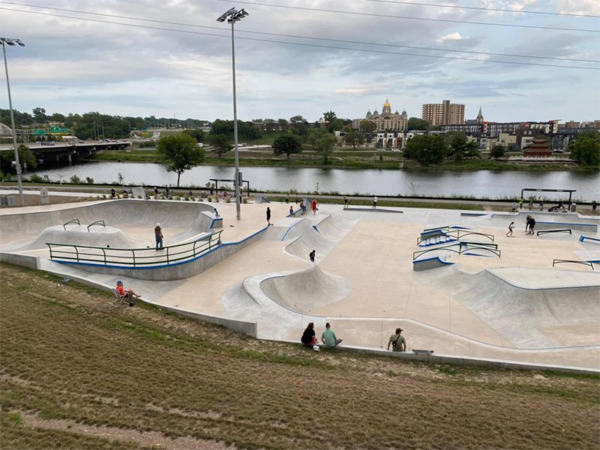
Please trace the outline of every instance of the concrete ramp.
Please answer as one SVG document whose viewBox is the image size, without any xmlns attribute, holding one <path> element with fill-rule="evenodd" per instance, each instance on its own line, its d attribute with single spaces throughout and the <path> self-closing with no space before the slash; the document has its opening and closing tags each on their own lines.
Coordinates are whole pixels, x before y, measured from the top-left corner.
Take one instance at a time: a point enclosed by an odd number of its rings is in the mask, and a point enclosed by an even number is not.
<svg viewBox="0 0 600 450">
<path fill-rule="evenodd" d="M 455 268 L 444 271 L 429 271 L 420 273 L 420 281 L 447 289 L 453 297 L 462 303 L 519 348 L 537 349 L 567 347 L 586 345 L 600 345 L 600 275 L 594 273 L 584 274 L 558 270 L 519 269 L 533 272 L 525 275 L 526 279 L 537 278 L 538 285 L 534 288 L 527 288 L 518 284 L 518 276 L 501 269 L 492 269 L 474 274 L 465 273 Z M 556 281 L 564 278 L 563 287 Z"/>
<path fill-rule="evenodd" d="M 340 217 L 336 215 L 329 215 L 313 227 L 323 236 L 336 242 L 340 242 L 352 229 L 358 222 L 357 220 L 351 220 Z"/>
<path fill-rule="evenodd" d="M 323 236 L 315 229 L 310 221 L 306 219 L 297 219 L 297 223 L 290 228 L 285 238 L 287 240 L 294 240 L 285 248 L 285 252 L 303 259 L 309 259 L 309 253 L 316 250 L 316 261 L 321 262 L 324 258 L 335 246 L 336 242 Z"/>
<path fill-rule="evenodd" d="M 88 230 L 86 225 L 71 224 L 66 227 L 66 229 L 61 226 L 50 227 L 41 232 L 37 237 L 30 241 L 23 244 L 17 244 L 8 247 L 4 250 L 10 252 L 34 250 L 47 248 L 46 243 L 81 245 L 86 246 L 120 248 L 120 249 L 143 248 L 154 244 L 153 242 L 133 238 L 127 235 L 118 228 L 97 226 L 93 227 Z"/>
<path fill-rule="evenodd" d="M 351 286 L 348 281 L 336 275 L 323 272 L 317 265 L 309 269 L 287 275 L 268 278 L 261 283 L 260 288 L 270 299 L 288 309 L 302 313 L 309 313 L 325 306 L 336 302 L 350 295 Z"/>
</svg>

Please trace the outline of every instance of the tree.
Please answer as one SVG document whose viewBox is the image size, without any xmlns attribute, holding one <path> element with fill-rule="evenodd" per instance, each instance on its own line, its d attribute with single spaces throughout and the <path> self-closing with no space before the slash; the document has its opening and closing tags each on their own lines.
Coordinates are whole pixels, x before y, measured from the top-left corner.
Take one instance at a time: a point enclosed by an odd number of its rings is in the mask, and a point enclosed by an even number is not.
<svg viewBox="0 0 600 450">
<path fill-rule="evenodd" d="M 360 131 L 363 133 L 371 133 L 375 131 L 377 127 L 376 123 L 372 121 L 368 120 L 362 120 L 360 123 Z"/>
<path fill-rule="evenodd" d="M 280 130 L 283 131 L 287 131 L 289 127 L 289 124 L 287 120 L 285 119 L 280 118 L 277 122 Z"/>
<path fill-rule="evenodd" d="M 503 145 L 497 144 L 491 149 L 490 156 L 495 159 L 502 158 L 505 154 L 505 149 Z"/>
<path fill-rule="evenodd" d="M 47 121 L 46 110 L 43 108 L 38 107 L 33 109 L 33 118 L 36 123 L 44 123 Z"/>
<path fill-rule="evenodd" d="M 461 132 L 448 132 L 445 136 L 446 143 L 449 145 L 449 150 L 448 155 L 457 161 L 462 161 L 466 157 L 480 157 L 477 147 L 477 144 L 473 141 L 469 141 L 466 135 Z"/>
<path fill-rule="evenodd" d="M 274 131 L 276 129 L 277 123 L 275 120 L 271 119 L 265 119 L 264 121 L 265 131 L 269 132 L 269 133 Z"/>
<path fill-rule="evenodd" d="M 414 117 L 410 117 L 408 121 L 407 127 L 408 131 L 415 130 L 429 130 L 430 126 L 430 124 L 425 120 Z"/>
<path fill-rule="evenodd" d="M 600 165 L 600 133 L 593 130 L 592 130 L 581 133 L 573 143 L 569 145 L 569 149 L 571 152 L 571 158 L 576 160 L 578 163 L 586 165 Z"/>
<path fill-rule="evenodd" d="M 157 150 L 159 154 L 167 163 L 167 171 L 177 173 L 177 187 L 179 187 L 181 174 L 186 171 L 202 163 L 204 159 L 204 150 L 198 146 L 197 140 L 187 134 L 183 134 L 165 136 L 160 138 L 157 143 Z"/>
<path fill-rule="evenodd" d="M 329 158 L 333 153 L 333 149 L 335 148 L 335 144 L 337 144 L 337 140 L 334 135 L 326 132 L 316 139 L 315 146 L 315 151 L 323 157 L 323 164 L 329 164 Z"/>
<path fill-rule="evenodd" d="M 26 170 L 33 168 L 34 170 L 37 166 L 37 159 L 29 147 L 22 144 L 18 146 L 19 161 L 23 169 Z M 6 151 L 1 153 L 2 170 L 7 173 L 14 170 L 16 173 L 16 167 L 13 167 L 14 155 L 14 151 Z"/>
<path fill-rule="evenodd" d="M 308 122 L 301 115 L 290 117 L 290 129 L 296 134 L 300 136 L 304 136 L 308 133 L 309 129 Z"/>
<path fill-rule="evenodd" d="M 232 148 L 226 136 L 222 135 L 212 135 L 209 140 L 210 145 L 211 145 L 215 148 L 217 152 L 219 157 L 222 157 L 223 153 L 229 152 Z"/>
<path fill-rule="evenodd" d="M 190 136 L 196 140 L 198 142 L 202 142 L 204 135 L 203 131 L 200 129 L 187 129 L 182 131 L 182 133 Z"/>
<path fill-rule="evenodd" d="M 353 149 L 356 150 L 356 146 L 364 144 L 365 139 L 361 132 L 356 131 L 350 131 L 345 134 L 343 138 L 346 145 L 349 145 L 353 146 Z"/>
<path fill-rule="evenodd" d="M 323 113 L 323 120 L 331 124 L 332 123 L 337 119 L 337 117 L 336 113 L 332 111 L 328 111 L 328 112 Z"/>
<path fill-rule="evenodd" d="M 275 156 L 286 154 L 289 162 L 291 154 L 300 153 L 302 150 L 302 144 L 300 138 L 294 135 L 290 134 L 286 134 L 277 138 L 274 142 L 272 146 Z"/>
<path fill-rule="evenodd" d="M 345 124 L 344 120 L 340 119 L 336 119 L 329 123 L 328 130 L 331 134 L 335 131 L 339 131 L 343 129 L 345 125 Z"/>
<path fill-rule="evenodd" d="M 404 151 L 404 157 L 411 159 L 415 159 L 424 165 L 435 164 L 442 162 L 447 151 L 447 145 L 445 139 L 441 136 L 417 135 L 408 141 Z"/>
</svg>

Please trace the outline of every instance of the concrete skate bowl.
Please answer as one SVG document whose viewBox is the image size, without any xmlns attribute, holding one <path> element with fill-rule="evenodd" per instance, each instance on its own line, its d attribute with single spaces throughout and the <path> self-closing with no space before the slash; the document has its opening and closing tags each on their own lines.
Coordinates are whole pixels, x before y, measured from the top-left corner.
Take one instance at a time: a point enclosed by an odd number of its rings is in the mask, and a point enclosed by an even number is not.
<svg viewBox="0 0 600 450">
<path fill-rule="evenodd" d="M 156 223 L 160 223 L 165 237 L 165 244 L 174 244 L 191 238 L 196 235 L 209 231 L 214 225 L 213 207 L 207 204 L 151 201 L 129 199 L 127 200 L 108 201 L 95 204 L 50 211 L 31 213 L 19 213 L 3 215 L 0 224 L 0 233 L 2 237 L 2 249 L 23 247 L 29 244 L 29 250 L 42 243 L 44 231 L 52 234 L 60 227 L 74 219 L 78 219 L 82 230 L 88 231 L 87 226 L 98 221 L 103 221 L 107 228 L 111 227 L 120 229 L 128 239 L 135 241 L 150 242 L 154 240 L 154 228 Z M 78 224 L 70 224 L 65 227 L 72 231 L 78 228 Z M 94 226 L 89 231 L 98 234 L 100 226 Z"/>
<path fill-rule="evenodd" d="M 290 227 L 287 233 L 283 236 L 282 240 L 292 240 L 291 244 L 285 247 L 285 251 L 290 254 L 305 260 L 309 259 L 309 255 L 314 249 L 316 252 L 316 262 L 321 262 L 352 228 L 356 222 L 329 216 L 318 224 L 314 226 L 311 221 L 306 219 L 301 219 L 294 225 Z"/>
<path fill-rule="evenodd" d="M 290 310 L 303 314 L 308 314 L 330 304 L 336 303 L 351 294 L 351 284 L 343 278 L 333 274 L 323 272 L 317 265 L 309 269 L 287 275 L 271 277 L 266 279 L 260 283 L 260 289 L 274 302 Z"/>
<path fill-rule="evenodd" d="M 523 276 L 522 280 L 535 280 L 538 286 L 546 284 L 547 288 L 528 288 L 517 285 L 501 277 L 510 269 L 491 269 L 473 274 L 464 272 L 454 266 L 443 271 L 428 271 L 419 274 L 420 280 L 431 284 L 446 291 L 510 341 L 516 348 L 534 350 L 596 346 L 600 347 L 600 274 L 546 269 L 533 269 L 521 268 L 516 271 Z M 539 281 L 548 278 L 544 283 Z"/>
<path fill-rule="evenodd" d="M 568 228 L 588 233 L 594 233 L 598 232 L 599 219 L 590 217 L 582 217 L 575 213 L 537 213 L 534 211 L 524 211 L 514 214 L 488 214 L 475 218 L 470 217 L 468 222 L 472 225 L 487 227 L 495 227 L 506 228 L 512 220 L 519 226 L 520 224 L 525 225 L 526 217 L 530 216 L 534 218 L 536 222 L 535 230 L 544 230 L 560 228 Z"/>
</svg>

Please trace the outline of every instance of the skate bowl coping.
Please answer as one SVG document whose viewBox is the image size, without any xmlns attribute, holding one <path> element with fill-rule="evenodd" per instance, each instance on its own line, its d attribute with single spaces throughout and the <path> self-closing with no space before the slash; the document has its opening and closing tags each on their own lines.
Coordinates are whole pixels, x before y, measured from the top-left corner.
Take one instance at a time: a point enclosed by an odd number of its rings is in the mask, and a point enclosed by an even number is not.
<svg viewBox="0 0 600 450">
<path fill-rule="evenodd" d="M 52 261 L 63 262 L 101 264 L 107 266 L 129 267 L 167 265 L 194 258 L 221 244 L 221 231 L 215 231 L 205 234 L 194 241 L 165 247 L 158 251 L 153 248 L 141 248 L 127 249 L 69 244 L 47 243 Z"/>
<path fill-rule="evenodd" d="M 460 240 L 462 238 L 471 235 L 475 235 L 482 236 L 488 239 L 493 243 L 495 238 L 494 235 L 467 230 L 461 229 L 455 229 L 444 231 L 440 229 L 435 229 L 437 230 L 426 231 L 420 234 L 422 235 L 417 240 L 417 245 L 426 240 L 433 237 L 442 236 L 449 236 Z"/>
<path fill-rule="evenodd" d="M 424 250 L 413 252 L 413 262 L 419 262 L 415 261 L 423 255 L 431 252 L 440 251 L 447 251 L 462 254 L 468 251 L 476 249 L 485 251 L 493 254 L 498 257 L 501 257 L 501 251 L 497 248 L 497 244 L 485 243 L 459 242 L 451 245 Z"/>
<path fill-rule="evenodd" d="M 553 268 L 556 264 L 562 264 L 566 263 L 567 264 L 579 264 L 589 266 L 593 271 L 594 269 L 594 263 L 591 261 L 571 260 L 558 259 L 554 259 L 552 264 Z"/>
</svg>

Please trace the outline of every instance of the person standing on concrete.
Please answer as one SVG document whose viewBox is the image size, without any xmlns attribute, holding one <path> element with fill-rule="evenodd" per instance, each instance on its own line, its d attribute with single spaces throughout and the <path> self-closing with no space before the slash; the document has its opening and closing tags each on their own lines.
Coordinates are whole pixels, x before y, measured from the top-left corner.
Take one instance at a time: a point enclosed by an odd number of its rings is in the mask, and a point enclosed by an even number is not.
<svg viewBox="0 0 600 450">
<path fill-rule="evenodd" d="M 395 329 L 395 334 L 391 335 L 388 341 L 387 350 L 390 350 L 390 344 L 392 347 L 392 351 L 397 352 L 402 352 L 406 351 L 406 340 L 401 334 L 403 330 L 400 328 Z"/>
<path fill-rule="evenodd" d="M 378 199 L 376 195 L 373 199 L 373 206 L 371 207 L 376 208 L 377 208 L 377 205 Z"/>
<path fill-rule="evenodd" d="M 514 202 L 513 201 L 512 206 L 511 212 L 517 212 L 517 204 L 518 203 Z"/>
<path fill-rule="evenodd" d="M 509 225 L 508 230 L 509 230 L 506 234 L 507 237 L 514 237 L 513 234 L 514 226 L 514 222 L 511 222 Z"/>
<path fill-rule="evenodd" d="M 290 205 L 289 214 L 290 217 L 295 217 L 295 213 L 294 210 L 293 205 Z"/>
<path fill-rule="evenodd" d="M 313 199 L 312 202 L 312 207 L 313 215 L 316 215 L 316 212 L 318 208 L 318 204 L 317 199 Z"/>
<path fill-rule="evenodd" d="M 311 253 L 310 251 L 309 257 L 311 262 L 313 263 L 315 262 L 316 252 L 314 249 Z"/>
<path fill-rule="evenodd" d="M 597 202 L 594 200 L 591 205 L 592 205 L 592 214 L 595 215 L 596 213 L 597 206 Z"/>
<path fill-rule="evenodd" d="M 529 223 L 529 233 L 527 234 L 534 235 L 535 231 L 534 230 L 536 223 L 535 219 L 532 217 L 531 216 Z"/>
<path fill-rule="evenodd" d="M 304 332 L 301 338 L 301 341 L 304 345 L 308 347 L 312 347 L 318 345 L 318 340 L 316 337 L 314 329 L 314 323 L 310 322 Z"/>
<path fill-rule="evenodd" d="M 523 207 L 524 200 L 522 196 L 519 199 L 519 209 L 522 209 Z"/>
<path fill-rule="evenodd" d="M 155 200 L 158 200 L 159 192 L 158 187 L 155 187 L 154 190 L 154 194 Z"/>
<path fill-rule="evenodd" d="M 165 197 L 168 201 L 170 194 L 170 190 L 168 186 L 167 185 L 165 192 Z"/>
<path fill-rule="evenodd" d="M 541 198 L 539 203 L 540 207 L 540 211 L 543 211 L 544 205 L 543 199 L 542 201 Z"/>
<path fill-rule="evenodd" d="M 526 218 L 526 234 L 529 234 L 529 228 L 531 220 L 531 216 L 528 215 Z"/>
<path fill-rule="evenodd" d="M 270 207 L 267 207 L 266 212 L 266 218 L 268 225 L 268 226 L 272 226 L 271 221 L 271 212 Z"/>
<path fill-rule="evenodd" d="M 162 250 L 163 248 L 163 238 L 162 229 L 159 222 L 158 224 L 157 222 L 155 229 L 156 250 Z"/>
<path fill-rule="evenodd" d="M 337 338 L 335 333 L 331 328 L 330 324 L 326 322 L 326 328 L 323 332 L 321 338 L 322 341 L 325 346 L 329 348 L 333 348 L 340 344 L 343 340 Z"/>
<path fill-rule="evenodd" d="M 116 198 L 117 194 L 116 195 L 116 190 L 113 188 L 111 188 L 111 198 L 114 199 Z"/>
<path fill-rule="evenodd" d="M 344 195 L 343 198 L 344 204 L 344 208 L 348 208 L 348 199 L 346 195 Z"/>
</svg>

